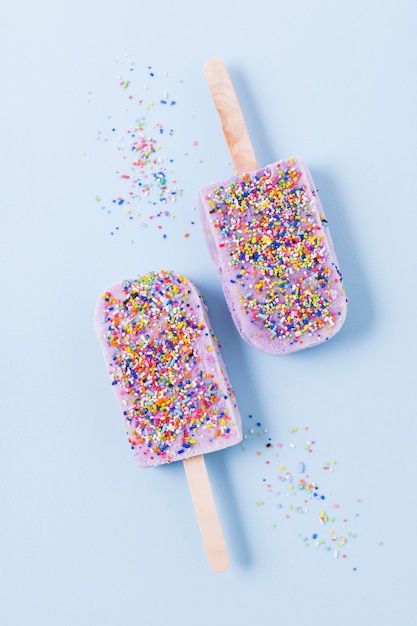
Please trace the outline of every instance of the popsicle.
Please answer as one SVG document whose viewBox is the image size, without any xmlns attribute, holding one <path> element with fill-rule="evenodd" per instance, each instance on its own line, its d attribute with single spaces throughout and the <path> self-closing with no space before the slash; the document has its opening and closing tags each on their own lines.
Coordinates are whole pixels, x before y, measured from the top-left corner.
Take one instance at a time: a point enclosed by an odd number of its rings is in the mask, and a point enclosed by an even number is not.
<svg viewBox="0 0 417 626">
<path fill-rule="evenodd" d="M 322 206 L 310 172 L 299 157 L 291 157 L 259 168 L 238 101 L 226 67 L 220 59 L 212 58 L 205 62 L 204 71 L 221 122 L 236 174 L 233 177 L 201 187 L 199 194 L 199 209 L 203 228 L 210 255 L 220 277 L 224 294 L 234 322 L 242 337 L 257 349 L 273 354 L 286 354 L 317 345 L 328 340 L 338 332 L 345 321 L 347 304 L 342 278 L 334 247 Z"/>
<path fill-rule="evenodd" d="M 210 325 L 206 305 L 196 287 L 184 277 L 171 272 L 159 271 L 115 284 L 102 295 L 96 307 L 95 325 L 117 400 L 123 413 L 125 431 L 138 464 L 145 468 L 183 460 L 186 473 L 210 565 L 217 571 L 224 571 L 228 564 L 228 556 L 207 473 L 203 455 L 238 443 L 242 438 L 241 419 L 215 336 Z"/>
</svg>

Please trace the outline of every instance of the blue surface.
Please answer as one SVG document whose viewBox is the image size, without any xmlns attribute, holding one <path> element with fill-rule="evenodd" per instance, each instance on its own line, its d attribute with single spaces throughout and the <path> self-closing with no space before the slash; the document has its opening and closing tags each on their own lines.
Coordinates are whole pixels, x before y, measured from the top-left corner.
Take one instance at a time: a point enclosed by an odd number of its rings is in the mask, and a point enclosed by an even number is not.
<svg viewBox="0 0 417 626">
<path fill-rule="evenodd" d="M 416 221 L 414 182 L 417 167 L 415 1 L 287 2 L 211 2 L 203 6 L 187 2 L 74 2 L 17 2 L 9 6 L 0 26 L 2 92 L 1 113 L 2 392 L 0 414 L 0 622 L 6 626 L 110 626 L 122 624 L 292 624 L 296 626 L 370 624 L 412 626 L 417 608 L 415 590 L 416 542 L 415 453 L 417 437 L 415 377 L 415 273 Z M 327 214 L 349 297 L 348 319 L 339 334 L 325 345 L 282 358 L 256 352 L 241 340 L 232 324 L 203 241 L 195 208 L 198 187 L 231 174 L 228 152 L 201 70 L 205 58 L 219 55 L 229 67 L 260 165 L 298 153 L 311 169 Z M 91 322 L 96 298 L 114 281 L 159 268 L 172 269 L 192 279 L 204 293 L 244 420 L 245 444 L 207 456 L 207 464 L 230 553 L 231 566 L 223 576 L 209 571 L 181 464 L 149 470 L 138 469 L 128 447 Z M 128 193 L 129 186 L 120 177 L 130 145 L 127 133 L 141 116 L 164 124 L 163 164 L 183 191 L 177 202 L 165 205 L 173 215 L 150 219 L 147 202 L 120 205 L 111 201 Z M 293 494 L 284 473 L 297 471 L 301 460 L 317 491 Z M 171 106 L 160 104 L 161 94 L 177 101 Z M 322 509 L 330 519 L 321 524 Z"/>
</svg>

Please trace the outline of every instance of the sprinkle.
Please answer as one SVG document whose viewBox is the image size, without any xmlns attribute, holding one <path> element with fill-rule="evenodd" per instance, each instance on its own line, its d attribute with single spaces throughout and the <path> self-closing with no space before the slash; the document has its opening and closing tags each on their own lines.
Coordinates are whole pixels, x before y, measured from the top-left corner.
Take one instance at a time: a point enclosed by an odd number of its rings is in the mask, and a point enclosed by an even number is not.
<svg viewBox="0 0 417 626">
<path fill-rule="evenodd" d="M 324 463 L 313 457 L 300 461 L 296 451 L 303 447 L 310 452 L 317 444 L 315 439 L 309 437 L 308 441 L 302 440 L 309 427 L 300 428 L 296 426 L 290 429 L 289 434 L 283 441 L 276 443 L 269 436 L 262 450 L 262 484 L 268 495 L 268 499 L 263 500 L 265 508 L 271 503 L 270 498 L 273 498 L 273 511 L 289 522 L 301 515 L 304 524 L 310 524 L 310 529 L 304 527 L 304 533 L 297 533 L 305 547 L 314 546 L 331 555 L 340 562 L 348 558 L 347 548 L 356 535 L 349 527 L 348 518 L 344 515 L 336 515 L 343 505 L 333 497 L 333 489 L 320 489 L 320 482 L 335 481 L 335 476 L 325 469 L 336 466 L 336 460 Z M 252 429 L 248 436 L 261 433 Z M 255 452 L 256 456 L 260 456 L 259 447 Z M 261 429 L 261 421 L 255 424 Z M 315 471 L 317 475 L 317 482 L 313 476 Z M 253 424 L 253 415 L 249 417 Z M 289 443 L 297 444 L 290 447 Z M 326 508 L 322 507 L 326 501 Z M 330 508 L 334 513 L 330 514 Z"/>
<path fill-rule="evenodd" d="M 321 523 L 324 524 L 328 521 L 328 517 L 325 511 L 323 510 L 321 510 L 319 518 Z"/>
<path fill-rule="evenodd" d="M 170 114 L 170 127 L 165 124 L 168 107 L 175 107 L 178 101 L 177 94 L 183 81 L 172 82 L 169 78 L 164 78 L 164 86 L 171 84 L 172 89 L 160 89 L 160 82 L 155 84 L 156 77 L 167 76 L 168 72 L 158 73 L 150 66 L 145 66 L 145 84 L 139 87 L 143 92 L 134 94 L 134 89 L 138 90 L 138 85 L 133 83 L 133 65 L 130 60 L 124 71 L 129 71 L 129 80 L 122 75 L 117 75 L 118 89 L 127 90 L 125 97 L 128 105 L 123 112 L 123 120 L 113 120 L 113 115 L 107 116 L 107 128 L 97 132 L 96 139 L 102 143 L 112 140 L 123 165 L 117 169 L 117 175 L 119 187 L 110 200 L 114 207 L 141 202 L 143 219 L 162 221 L 166 216 L 164 212 L 155 210 L 152 215 L 146 214 L 155 208 L 178 203 L 184 192 L 180 182 L 176 180 L 173 168 L 176 160 L 176 154 L 180 155 L 180 151 L 171 140 L 176 131 L 172 125 Z M 111 232 L 115 234 L 125 227 L 126 217 L 115 211 L 106 213 L 116 215 L 124 220 L 123 224 L 114 227 Z M 132 114 L 131 120 L 127 125 L 124 118 L 126 110 Z M 136 212 L 131 213 L 127 219 L 134 221 Z M 189 142 L 194 146 L 198 145 L 197 139 L 193 139 Z"/>
</svg>

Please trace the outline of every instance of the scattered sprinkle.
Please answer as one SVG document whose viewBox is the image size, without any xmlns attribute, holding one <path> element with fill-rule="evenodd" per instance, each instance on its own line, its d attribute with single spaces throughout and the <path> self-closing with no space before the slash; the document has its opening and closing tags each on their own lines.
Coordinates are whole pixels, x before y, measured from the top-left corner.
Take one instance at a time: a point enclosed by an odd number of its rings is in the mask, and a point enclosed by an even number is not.
<svg viewBox="0 0 417 626">
<path fill-rule="evenodd" d="M 319 448 L 315 439 L 305 437 L 310 428 L 306 426 L 302 428 L 295 426 L 278 441 L 273 441 L 258 420 L 255 428 L 251 427 L 244 436 L 244 444 L 241 449 L 246 452 L 252 448 L 248 444 L 248 439 L 257 436 L 255 456 L 262 464 L 262 475 L 261 482 L 268 498 L 257 498 L 257 506 L 261 502 L 265 510 L 272 506 L 271 515 L 273 516 L 272 527 L 277 528 L 283 523 L 288 524 L 292 522 L 305 527 L 305 531 L 296 533 L 305 548 L 319 548 L 331 554 L 335 560 L 347 560 L 349 556 L 349 548 L 357 534 L 350 524 L 346 512 L 347 506 L 334 496 L 337 461 L 333 459 L 329 462 L 321 462 L 317 456 Z M 359 513 L 351 512 L 350 517 L 355 520 L 359 517 Z M 362 499 L 358 497 L 353 506 L 362 505 Z M 305 458 L 299 458 L 300 450 L 304 450 Z M 260 438 L 265 448 L 259 447 Z M 249 420 L 253 422 L 253 416 L 249 415 Z M 355 565 L 352 571 L 358 571 Z"/>
<path fill-rule="evenodd" d="M 167 70 L 162 72 L 150 65 L 140 69 L 125 55 L 125 59 L 115 60 L 118 66 L 117 85 L 121 92 L 122 103 L 125 108 L 107 116 L 105 126 L 96 132 L 96 138 L 104 150 L 114 149 L 119 165 L 115 171 L 114 184 L 116 192 L 112 198 L 99 199 L 106 194 L 96 194 L 96 202 L 100 202 L 104 214 L 109 215 L 111 220 L 119 222 L 111 230 L 112 235 L 119 233 L 126 225 L 126 219 L 117 209 L 122 206 L 130 208 L 130 212 L 125 214 L 130 222 L 137 220 L 135 205 L 140 205 L 143 220 L 153 222 L 153 226 L 161 230 L 170 229 L 166 217 L 175 217 L 166 207 L 176 207 L 184 194 L 183 181 L 177 179 L 176 169 L 181 170 L 176 164 L 181 158 L 181 142 L 194 146 L 193 154 L 197 156 L 200 152 L 197 138 L 185 139 L 183 125 L 176 129 L 173 123 L 185 124 L 175 112 L 181 101 L 181 93 L 184 81 L 171 78 Z M 182 138 L 174 143 L 172 138 L 177 134 Z M 87 101 L 91 103 L 91 90 Z M 192 162 L 202 164 L 201 159 Z M 192 157 L 187 156 L 188 163 Z M 185 237 L 192 236 L 188 232 Z"/>
</svg>

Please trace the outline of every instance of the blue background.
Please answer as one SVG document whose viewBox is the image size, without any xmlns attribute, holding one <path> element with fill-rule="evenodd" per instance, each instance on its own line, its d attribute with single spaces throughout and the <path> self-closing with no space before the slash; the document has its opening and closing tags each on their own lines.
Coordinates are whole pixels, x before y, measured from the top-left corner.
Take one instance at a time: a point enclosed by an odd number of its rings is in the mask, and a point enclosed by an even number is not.
<svg viewBox="0 0 417 626">
<path fill-rule="evenodd" d="M 370 624 L 412 626 L 416 613 L 416 502 L 415 281 L 417 134 L 416 46 L 417 4 L 414 0 L 333 2 L 322 0 L 193 3 L 186 1 L 42 1 L 10 3 L 1 20 L 1 277 L 0 540 L 0 622 L 6 626 L 69 626 L 233 624 Z M 310 167 L 329 221 L 349 300 L 348 318 L 341 332 L 327 344 L 283 358 L 262 354 L 243 342 L 234 329 L 200 231 L 195 199 L 200 185 L 227 177 L 232 171 L 222 132 L 201 70 L 205 58 L 220 55 L 230 70 L 260 166 L 298 153 Z M 91 322 L 96 299 L 112 282 L 160 268 L 175 270 L 193 280 L 204 294 L 242 414 L 245 444 L 207 456 L 207 464 L 230 554 L 229 571 L 219 576 L 208 568 L 181 463 L 145 471 L 134 465 Z M 170 171 L 184 193 L 168 207 L 171 215 L 150 220 L 145 207 L 141 217 L 112 201 L 128 189 L 119 177 L 123 150 L 140 108 L 134 98 L 156 101 L 145 114 L 175 131 L 161 152 L 173 158 Z M 287 513 L 286 494 L 267 491 L 269 478 L 275 492 L 280 465 L 304 459 L 329 502 L 337 502 L 334 526 L 351 535 L 336 559 L 331 541 L 316 547 L 311 535 L 321 527 L 312 502 L 308 511 Z M 157 98 L 166 93 L 175 96 L 176 106 L 162 106 Z M 313 454 L 304 450 L 306 436 L 315 440 Z M 119 86 L 120 76 L 131 80 L 128 89 Z M 334 460 L 332 475 L 321 468 Z M 268 437 L 275 447 L 266 455 Z"/>
</svg>

